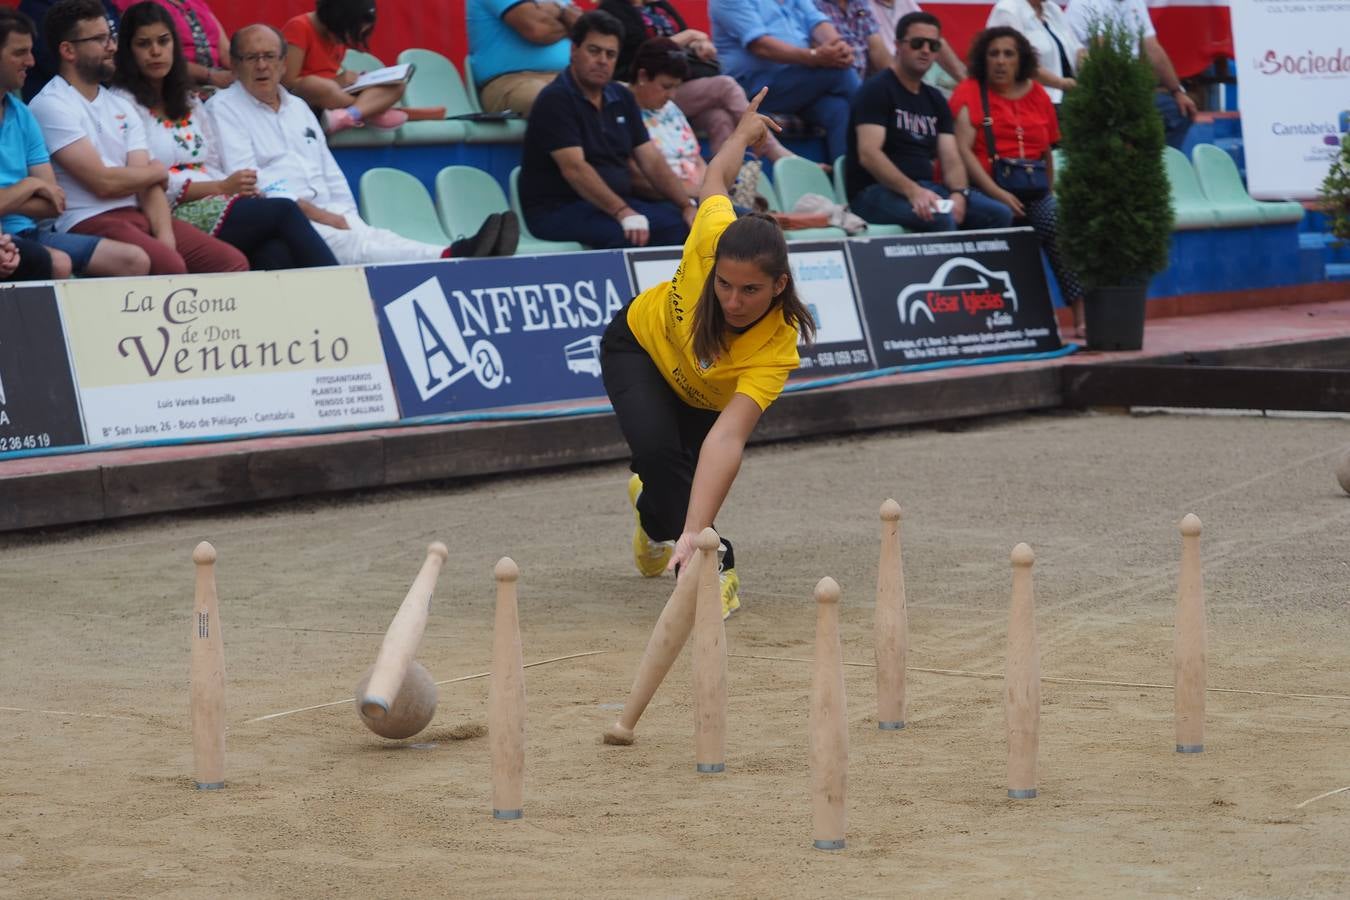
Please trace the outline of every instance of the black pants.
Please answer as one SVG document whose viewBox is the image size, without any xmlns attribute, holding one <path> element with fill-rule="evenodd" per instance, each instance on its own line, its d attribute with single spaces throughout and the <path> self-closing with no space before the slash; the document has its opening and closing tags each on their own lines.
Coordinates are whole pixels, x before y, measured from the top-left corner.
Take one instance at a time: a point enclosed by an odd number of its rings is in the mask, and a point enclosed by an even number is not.
<svg viewBox="0 0 1350 900">
<path fill-rule="evenodd" d="M 607 328 L 600 345 L 603 382 L 632 455 L 630 467 L 641 479 L 644 487 L 637 506 L 643 529 L 654 541 L 676 540 L 682 535 L 699 451 L 719 412 L 688 406 L 665 381 L 655 363 L 637 341 L 627 323 L 627 307 L 618 313 Z M 722 563 L 726 569 L 736 565 L 730 540 L 720 536 L 727 549 Z"/>
<path fill-rule="evenodd" d="M 231 206 L 225 220 L 217 230 L 216 237 L 240 250 L 247 256 L 252 270 L 274 270 L 337 265 L 337 260 L 329 247 L 294 201 L 286 198 L 240 197 Z"/>
<path fill-rule="evenodd" d="M 3 280 L 16 282 L 40 280 L 48 280 L 52 278 L 52 260 L 47 248 L 35 241 L 12 236 L 12 240 L 19 253 L 19 264 L 15 271 Z"/>
</svg>

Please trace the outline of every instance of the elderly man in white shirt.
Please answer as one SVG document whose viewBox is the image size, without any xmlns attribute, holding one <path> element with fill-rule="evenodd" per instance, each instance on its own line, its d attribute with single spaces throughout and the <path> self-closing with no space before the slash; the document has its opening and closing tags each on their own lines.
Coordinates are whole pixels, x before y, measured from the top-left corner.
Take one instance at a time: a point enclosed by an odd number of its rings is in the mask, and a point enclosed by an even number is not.
<svg viewBox="0 0 1350 900">
<path fill-rule="evenodd" d="M 1198 111 L 1196 104 L 1186 93 L 1166 52 L 1159 42 L 1144 0 L 1070 0 L 1066 13 L 1067 22 L 1077 38 L 1091 52 L 1089 37 L 1092 24 L 1099 20 L 1113 22 L 1126 30 L 1140 35 L 1140 52 L 1150 64 L 1165 94 L 1159 91 L 1154 101 L 1163 119 L 1168 144 L 1180 150 L 1191 123 Z"/>
<path fill-rule="evenodd" d="M 518 239 L 518 225 L 512 213 L 492 214 L 476 234 L 445 247 L 408 239 L 392 231 L 371 226 L 360 218 L 350 187 L 327 146 L 323 129 L 307 104 L 284 89 L 280 83 L 285 57 L 285 41 L 277 30 L 267 25 L 250 25 L 235 33 L 230 45 L 237 81 L 229 88 L 216 93 L 206 105 L 220 139 L 220 151 L 225 170 L 255 169 L 261 193 L 294 199 L 333 252 L 339 263 L 352 264 L 420 261 L 469 256 L 512 255 Z"/>
<path fill-rule="evenodd" d="M 1052 102 L 1057 105 L 1062 102 L 1064 92 L 1075 86 L 1074 76 L 1083 50 L 1082 44 L 1069 26 L 1064 13 L 1055 0 L 998 0 L 989 15 L 985 27 L 1007 26 L 1019 31 L 1026 37 L 1038 56 L 1038 66 L 1034 76 L 1045 88 Z"/>
</svg>

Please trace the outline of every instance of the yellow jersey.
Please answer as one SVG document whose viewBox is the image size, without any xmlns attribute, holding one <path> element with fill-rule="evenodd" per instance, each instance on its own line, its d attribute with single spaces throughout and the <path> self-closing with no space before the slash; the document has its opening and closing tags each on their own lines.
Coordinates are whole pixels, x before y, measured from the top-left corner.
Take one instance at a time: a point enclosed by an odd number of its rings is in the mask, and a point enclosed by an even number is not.
<svg viewBox="0 0 1350 900">
<path fill-rule="evenodd" d="M 694 309 L 713 270 L 716 247 L 721 234 L 736 218 L 729 197 L 718 195 L 703 201 L 698 211 L 673 280 L 656 285 L 638 295 L 627 308 L 627 322 L 639 344 L 649 354 L 673 390 L 690 406 L 719 411 L 726 407 L 734 393 L 745 394 L 764 411 L 780 395 L 789 374 L 799 366 L 798 331 L 787 322 L 780 308 L 774 308 L 744 333 L 728 334 L 727 349 L 714 360 L 696 360 L 693 347 Z"/>
</svg>

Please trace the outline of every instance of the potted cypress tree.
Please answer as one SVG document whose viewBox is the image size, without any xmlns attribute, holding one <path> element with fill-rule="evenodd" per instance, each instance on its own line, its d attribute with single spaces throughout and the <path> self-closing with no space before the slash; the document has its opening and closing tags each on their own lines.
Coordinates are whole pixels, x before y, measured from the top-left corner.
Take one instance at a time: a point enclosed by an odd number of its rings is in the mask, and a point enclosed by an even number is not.
<svg viewBox="0 0 1350 900">
<path fill-rule="evenodd" d="M 1341 137 L 1339 152 L 1332 162 L 1321 186 L 1322 211 L 1326 215 L 1331 233 L 1341 242 L 1350 241 L 1350 133 Z"/>
<path fill-rule="evenodd" d="M 1139 36 L 1107 21 L 1094 24 L 1087 55 L 1076 77 L 1077 87 L 1067 92 L 1062 108 L 1062 167 L 1054 174 L 1059 218 L 1058 240 L 1061 251 L 1083 282 L 1088 349 L 1133 350 L 1142 348 L 1147 288 L 1151 275 L 1168 267 L 1173 217 L 1169 185 L 1162 155 L 1165 144 L 1163 124 L 1153 102 L 1155 75 L 1139 54 Z"/>
</svg>

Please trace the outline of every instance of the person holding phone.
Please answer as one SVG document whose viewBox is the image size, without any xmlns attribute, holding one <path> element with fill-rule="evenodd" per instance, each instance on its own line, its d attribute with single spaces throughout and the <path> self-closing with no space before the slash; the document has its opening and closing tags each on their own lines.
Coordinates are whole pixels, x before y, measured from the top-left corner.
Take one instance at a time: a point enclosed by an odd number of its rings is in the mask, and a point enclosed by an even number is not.
<svg viewBox="0 0 1350 900">
<path fill-rule="evenodd" d="M 957 147 L 951 111 L 940 91 L 922 81 L 944 47 L 939 20 L 930 13 L 920 12 L 902 16 L 896 27 L 897 51 L 890 66 L 867 81 L 856 96 L 852 109 L 845 166 L 846 191 L 852 211 L 871 223 L 899 224 L 911 231 L 932 232 L 971 228 L 996 228 L 1009 226 L 1013 217 L 1009 208 L 969 186 L 968 175 Z M 941 163 L 942 183 L 935 182 L 935 162 Z"/>
</svg>

